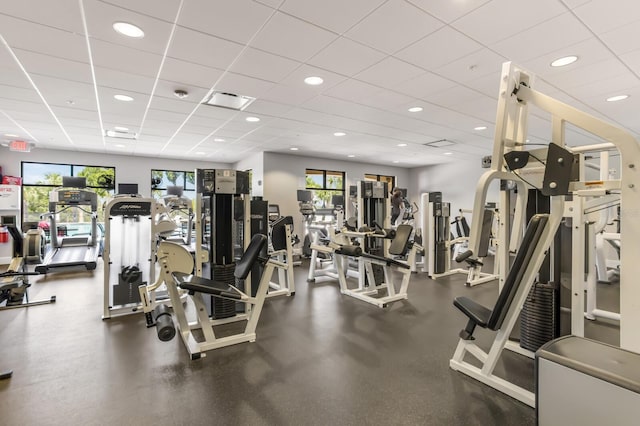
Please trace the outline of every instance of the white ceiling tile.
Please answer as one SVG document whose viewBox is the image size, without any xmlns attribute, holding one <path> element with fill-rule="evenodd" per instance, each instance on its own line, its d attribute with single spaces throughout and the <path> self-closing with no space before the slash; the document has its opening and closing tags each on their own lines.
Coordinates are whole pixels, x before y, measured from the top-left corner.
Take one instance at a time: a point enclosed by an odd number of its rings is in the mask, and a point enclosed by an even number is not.
<svg viewBox="0 0 640 426">
<path fill-rule="evenodd" d="M 153 88 L 154 78 L 102 67 L 95 67 L 95 72 L 97 84 L 101 86 L 119 90 L 123 94 L 129 95 L 135 98 L 137 93 L 150 94 Z"/>
<path fill-rule="evenodd" d="M 448 23 L 449 23 L 461 17 L 486 3 L 487 3 L 491 0 L 467 0 L 463 1 L 455 0 L 407 0 L 432 15 Z"/>
<path fill-rule="evenodd" d="M 186 28 L 177 27 L 173 39 L 167 54 L 168 57 L 185 61 L 213 68 L 226 69 L 242 50 L 242 45 L 238 43 L 226 40 Z"/>
<path fill-rule="evenodd" d="M 442 77 L 431 72 L 424 72 L 424 73 L 412 79 L 406 81 L 395 86 L 395 90 L 401 93 L 417 98 L 426 98 L 429 94 L 440 92 L 450 87 L 454 87 L 456 84 L 455 82 Z"/>
<path fill-rule="evenodd" d="M 283 114 L 292 109 L 292 106 L 290 105 L 279 103 L 258 99 L 248 106 L 244 111 L 248 113 L 252 113 L 273 116 L 278 116 Z"/>
<path fill-rule="evenodd" d="M 259 98 L 265 95 L 274 85 L 273 83 L 232 73 L 225 73 L 217 83 L 214 89 L 236 94 Z"/>
<path fill-rule="evenodd" d="M 332 87 L 348 79 L 344 76 L 306 64 L 298 68 L 281 81 L 281 85 L 292 87 L 304 92 L 319 94 Z M 304 79 L 311 76 L 319 77 L 323 79 L 323 83 L 319 85 L 309 85 L 304 82 Z"/>
<path fill-rule="evenodd" d="M 519 63 L 522 67 L 542 76 L 554 75 L 569 72 L 574 72 L 580 68 L 586 66 L 612 58 L 612 54 L 597 38 L 592 38 L 566 48 L 562 48 L 531 60 Z M 556 59 L 569 55 L 575 55 L 579 57 L 579 60 L 568 66 L 555 68 L 550 66 L 551 62 Z"/>
<path fill-rule="evenodd" d="M 510 60 L 517 61 L 525 61 L 565 48 L 569 52 L 573 45 L 588 39 L 592 37 L 592 33 L 571 13 L 564 13 L 542 23 L 489 46 L 494 50 Z"/>
<path fill-rule="evenodd" d="M 235 0 L 231 2 L 223 0 L 188 0 L 183 3 L 183 8 L 178 23 L 182 26 L 190 28 L 236 42 L 246 44 L 250 40 L 273 13 L 272 9 L 259 3 L 248 0 Z"/>
<path fill-rule="evenodd" d="M 229 70 L 236 73 L 264 80 L 275 82 L 279 82 L 301 65 L 301 63 L 276 55 L 252 48 L 248 48 L 243 51 L 241 56 L 233 64 Z"/>
<path fill-rule="evenodd" d="M 485 96 L 484 96 L 456 104 L 453 108 L 460 113 L 483 120 L 490 123 L 495 121 L 498 100 L 499 99 Z M 481 126 L 487 124 L 479 121 L 475 126 Z"/>
<path fill-rule="evenodd" d="M 344 81 L 322 93 L 326 95 L 338 98 L 357 102 L 362 100 L 383 89 L 376 86 L 353 79 L 349 79 Z"/>
<path fill-rule="evenodd" d="M 173 82 L 160 79 L 157 82 L 156 88 L 154 93 L 154 97 L 159 97 L 189 105 L 194 106 L 199 103 L 204 99 L 208 92 L 207 88 L 193 86 L 191 85 Z M 187 92 L 187 96 L 181 99 L 174 94 L 175 90 L 182 90 Z"/>
<path fill-rule="evenodd" d="M 502 66 L 506 59 L 488 49 L 483 49 L 436 69 L 434 72 L 449 79 L 464 83 L 474 80 L 487 75 L 492 75 L 497 81 L 500 77 Z"/>
<path fill-rule="evenodd" d="M 334 40 L 337 36 L 330 32 L 295 18 L 282 13 L 276 13 L 264 27 L 253 41 L 252 46 L 269 52 L 299 61 L 306 61 Z"/>
<path fill-rule="evenodd" d="M 424 73 L 424 70 L 415 66 L 392 57 L 388 57 L 380 62 L 355 75 L 354 78 L 368 83 L 387 88 L 394 89 L 396 85 L 416 77 Z"/>
<path fill-rule="evenodd" d="M 317 95 L 317 91 L 313 90 L 303 90 L 299 87 L 288 86 L 284 85 L 276 85 L 260 97 L 266 100 L 290 105 L 299 105 L 312 98 Z"/>
<path fill-rule="evenodd" d="M 87 21 L 87 26 L 91 39 L 97 39 L 115 44 L 126 46 L 135 49 L 162 55 L 166 48 L 172 28 L 172 23 L 161 20 L 131 11 L 131 10 L 98 1 L 85 2 L 85 13 Z M 113 28 L 114 22 L 126 22 L 137 26 L 143 30 L 145 34 L 143 38 L 133 38 L 117 33 Z"/>
<path fill-rule="evenodd" d="M 34 90 L 30 88 L 18 87 L 11 85 L 0 84 L 0 98 L 8 99 L 19 100 L 36 103 L 42 102 L 40 98 Z M 0 115 L 0 121 L 4 116 Z"/>
<path fill-rule="evenodd" d="M 35 75 L 32 78 L 45 99 L 51 105 L 58 105 L 68 107 L 94 110 L 96 107 L 96 102 L 94 90 L 92 84 L 79 82 L 71 82 L 52 77 Z"/>
<path fill-rule="evenodd" d="M 16 54 L 24 67 L 30 74 L 44 75 L 59 78 L 62 80 L 92 83 L 90 66 L 86 63 L 67 60 L 22 50 L 16 50 Z M 24 81 L 28 86 L 29 84 L 25 77 Z M 2 78 L 4 81 L 4 74 Z"/>
<path fill-rule="evenodd" d="M 525 1 L 503 0 L 493 0 L 478 8 L 457 20 L 451 25 L 470 37 L 485 45 L 490 45 L 541 23 L 555 16 L 565 12 L 566 8 L 558 0 L 537 0 L 535 7 L 525 7 L 529 4 Z M 506 17 L 514 17 L 512 20 Z"/>
<path fill-rule="evenodd" d="M 2 13 L 31 22 L 38 23 L 78 34 L 84 34 L 78 0 L 56 0 L 55 2 L 38 0 L 24 0 L 22 1 L 11 1 L 3 2 L 2 7 Z"/>
<path fill-rule="evenodd" d="M 564 4 L 565 4 L 571 9 L 573 9 L 581 5 L 589 2 L 593 0 L 563 0 Z"/>
<path fill-rule="evenodd" d="M 383 53 L 341 36 L 307 62 L 320 68 L 329 69 L 347 76 L 351 76 L 364 69 L 382 60 L 385 56 Z"/>
<path fill-rule="evenodd" d="M 123 72 L 147 76 L 155 78 L 163 56 L 137 50 L 123 46 L 116 45 L 98 40 L 92 40 L 92 46 L 93 62 L 95 66 L 107 68 L 116 69 Z"/>
<path fill-rule="evenodd" d="M 617 54 L 621 55 L 638 49 L 638 41 L 640 38 L 640 21 L 634 21 L 632 23 L 618 27 L 613 30 L 600 34 L 600 37 L 607 46 L 609 48 Z"/>
<path fill-rule="evenodd" d="M 387 110 L 396 111 L 409 114 L 406 110 L 408 108 L 398 108 L 409 103 L 413 104 L 414 102 L 412 97 L 404 95 L 395 91 L 387 90 L 382 90 L 363 100 L 363 102 L 370 106 Z"/>
<path fill-rule="evenodd" d="M 615 2 L 600 0 L 593 0 L 575 8 L 573 11 L 588 27 L 597 33 L 601 33 L 613 30 L 632 22 L 637 21 L 640 13 L 640 6 L 636 0 L 616 0 Z"/>
<path fill-rule="evenodd" d="M 435 31 L 444 24 L 416 7 L 401 0 L 391 0 L 377 9 L 345 34 L 347 37 L 373 48 L 392 54 L 425 36 Z"/>
<path fill-rule="evenodd" d="M 186 62 L 180 60 L 167 57 L 164 63 L 160 77 L 164 80 L 171 81 L 197 87 L 206 88 L 211 88 L 220 77 L 224 71 L 219 69 L 204 66 Z"/>
<path fill-rule="evenodd" d="M 457 86 L 438 93 L 433 94 L 424 100 L 435 105 L 446 107 L 451 107 L 455 105 L 485 97 L 487 96 L 461 85 Z"/>
<path fill-rule="evenodd" d="M 156 0 L 137 0 L 133 2 L 129 0 L 106 0 L 108 3 L 146 15 L 171 22 L 174 20 L 180 4 L 180 0 L 164 0 L 160 2 Z M 85 0 L 85 4 L 90 2 Z M 95 3 L 95 0 L 90 1 Z"/>
<path fill-rule="evenodd" d="M 45 54 L 51 56 L 82 62 L 89 62 L 85 39 L 83 35 L 73 33 L 57 29 L 47 26 L 25 21 L 0 14 L 0 23 L 1 33 L 11 48 L 15 50 L 18 49 Z"/>
<path fill-rule="evenodd" d="M 567 88 L 596 83 L 603 79 L 626 75 L 629 71 L 618 59 L 610 59 L 592 64 L 576 68 L 574 72 L 565 72 L 547 76 L 545 79 L 551 83 L 562 88 Z"/>
<path fill-rule="evenodd" d="M 498 97 L 500 84 L 500 75 L 489 74 L 483 77 L 467 82 L 466 86 L 470 88 L 486 95 L 490 97 Z"/>
<path fill-rule="evenodd" d="M 346 2 L 342 0 L 327 0 L 323 1 L 309 0 L 287 0 L 280 9 L 285 12 L 324 28 L 339 34 L 342 34 L 354 25 L 384 2 L 384 0 L 353 0 Z"/>
<path fill-rule="evenodd" d="M 396 53 L 394 56 L 421 67 L 427 70 L 433 70 L 481 49 L 483 46 L 470 38 L 450 27 L 445 27 L 441 29 L 406 48 Z"/>
</svg>

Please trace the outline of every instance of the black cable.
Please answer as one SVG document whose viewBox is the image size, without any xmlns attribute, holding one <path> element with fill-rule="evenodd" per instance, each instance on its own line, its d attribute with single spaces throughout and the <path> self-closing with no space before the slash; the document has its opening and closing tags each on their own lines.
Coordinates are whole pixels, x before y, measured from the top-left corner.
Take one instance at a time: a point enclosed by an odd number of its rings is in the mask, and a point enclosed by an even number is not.
<svg viewBox="0 0 640 426">
<path fill-rule="evenodd" d="M 520 175 L 514 171 L 512 170 L 510 170 L 512 173 L 524 182 L 532 187 L 536 189 L 541 190 L 541 188 L 539 188 L 531 183 L 525 179 Z"/>
<path fill-rule="evenodd" d="M 592 210 L 586 211 L 585 209 L 584 214 L 589 214 L 597 212 L 608 209 L 609 208 L 615 207 L 620 205 L 620 203 L 615 203 L 617 204 L 614 204 L 602 207 Z"/>
<path fill-rule="evenodd" d="M 546 163 L 534 155 L 529 151 L 529 155 L 539 162 L 545 166 L 546 166 Z"/>
</svg>

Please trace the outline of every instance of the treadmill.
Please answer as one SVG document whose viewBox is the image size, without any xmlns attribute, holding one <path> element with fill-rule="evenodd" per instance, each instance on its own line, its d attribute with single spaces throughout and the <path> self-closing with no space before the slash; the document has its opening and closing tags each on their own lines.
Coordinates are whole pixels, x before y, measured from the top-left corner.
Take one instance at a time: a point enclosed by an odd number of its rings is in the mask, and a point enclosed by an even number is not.
<svg viewBox="0 0 640 426">
<path fill-rule="evenodd" d="M 100 253 L 100 247 L 97 236 L 97 194 L 82 188 L 86 186 L 85 178 L 70 177 L 63 177 L 63 187 L 53 190 L 50 194 L 49 210 L 50 226 L 50 250 L 46 255 L 43 262 L 35 267 L 36 272 L 45 274 L 54 269 L 66 270 L 72 268 L 83 267 L 87 270 L 94 270 L 97 265 L 97 259 Z M 77 208 L 91 214 L 91 226 L 89 235 L 68 236 L 58 235 L 58 228 L 56 222 L 56 215 L 70 208 Z M 90 211 L 85 210 L 82 206 L 89 206 Z"/>
</svg>

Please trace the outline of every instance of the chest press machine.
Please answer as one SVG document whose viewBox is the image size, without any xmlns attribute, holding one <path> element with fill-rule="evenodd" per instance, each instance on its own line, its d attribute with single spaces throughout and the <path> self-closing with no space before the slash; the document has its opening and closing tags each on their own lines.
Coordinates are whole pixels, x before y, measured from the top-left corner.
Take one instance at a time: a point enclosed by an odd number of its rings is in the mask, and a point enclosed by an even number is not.
<svg viewBox="0 0 640 426">
<path fill-rule="evenodd" d="M 551 245 L 563 216 L 568 215 L 565 211 L 565 195 L 573 195 L 574 201 L 583 197 L 607 198 L 610 194 L 619 193 L 621 206 L 621 241 L 620 278 L 621 314 L 620 347 L 640 353 L 640 329 L 636 326 L 640 320 L 640 288 L 635 281 L 639 271 L 635 243 L 640 237 L 640 226 L 635 217 L 640 205 L 640 191 L 635 184 L 638 180 L 638 168 L 635 163 L 640 157 L 640 144 L 628 133 L 609 124 L 532 89 L 533 76 L 510 62 L 503 64 L 491 169 L 480 178 L 477 186 L 473 212 L 481 212 L 485 204 L 488 185 L 492 179 L 511 180 L 519 187 L 513 224 L 509 226 L 510 203 L 502 194 L 499 206 L 501 243 L 496 254 L 499 265 L 499 283 L 501 290 L 494 308 L 489 309 L 467 298 L 459 297 L 453 303 L 468 319 L 467 326 L 460 333 L 460 339 L 449 366 L 530 406 L 536 405 L 535 394 L 495 375 L 494 371 L 544 259 Z M 586 181 L 574 175 L 576 153 L 613 148 L 619 149 L 621 159 L 621 180 Z M 533 104 L 551 115 L 552 133 L 545 160 L 536 152 L 536 160 L 544 166 L 525 168 L 531 154 L 523 149 L 527 135 L 528 104 Z M 551 198 L 550 214 L 534 216 L 522 238 L 521 233 L 526 190 L 524 174 L 528 185 L 539 183 L 542 173 L 541 192 Z M 584 280 L 572 278 L 572 334 L 582 336 L 584 331 Z M 566 122 L 603 139 L 606 143 L 570 148 L 565 146 L 565 126 Z M 474 331 L 477 326 L 495 331 L 496 335 L 488 353 L 474 343 Z M 481 231 L 481 220 L 473 219 L 470 237 L 470 251 L 477 254 Z M 573 247 L 584 247 L 584 224 L 575 222 Z M 516 248 L 521 240 L 515 260 L 510 269 L 509 254 L 510 248 Z M 464 360 L 468 353 L 481 362 L 479 367 Z M 573 267 L 577 274 L 583 275 L 584 263 Z M 567 209 L 576 208 L 576 203 L 567 203 Z"/>
<path fill-rule="evenodd" d="M 192 254 L 182 245 L 165 241 L 161 242 L 157 251 L 158 261 L 160 265 L 160 277 L 153 285 L 139 286 L 140 296 L 148 327 L 156 327 L 159 339 L 163 341 L 172 340 L 176 333 L 176 329 L 171 314 L 166 305 L 162 304 L 154 307 L 150 294 L 162 285 L 166 286 L 177 323 L 177 330 L 192 360 L 198 359 L 206 355 L 206 351 L 240 343 L 256 341 L 255 331 L 269 287 L 269 281 L 275 266 L 274 262 L 259 256 L 261 251 L 267 246 L 267 236 L 260 234 L 255 234 L 240 260 L 236 262 L 234 271 L 235 285 L 193 275 L 195 263 Z M 226 322 L 210 318 L 204 297 L 210 297 L 246 304 L 246 324 L 244 330 L 238 333 L 221 337 L 217 336 L 213 326 L 222 326 Z M 252 268 L 260 263 L 264 268 L 255 296 L 240 290 L 241 282 L 247 282 Z M 195 320 L 189 320 L 185 307 L 180 299 L 180 290 L 187 291 L 195 309 Z"/>
</svg>

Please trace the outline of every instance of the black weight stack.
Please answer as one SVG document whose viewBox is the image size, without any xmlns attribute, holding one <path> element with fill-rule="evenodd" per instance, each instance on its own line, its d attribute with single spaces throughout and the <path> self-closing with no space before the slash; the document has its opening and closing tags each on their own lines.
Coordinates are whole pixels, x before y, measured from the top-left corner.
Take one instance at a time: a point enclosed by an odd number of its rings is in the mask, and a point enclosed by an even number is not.
<svg viewBox="0 0 640 426">
<path fill-rule="evenodd" d="M 557 290 L 553 284 L 545 284 L 537 283 L 532 287 L 523 307 L 521 312 L 520 321 L 520 346 L 525 349 L 535 352 L 544 344 L 559 336 L 559 310 Z"/>
<path fill-rule="evenodd" d="M 236 314 L 235 301 L 216 297 L 212 297 L 212 308 L 211 317 L 214 319 L 220 319 L 232 317 Z M 224 265 L 213 265 L 213 279 L 218 282 L 222 282 L 231 285 L 235 285 L 235 278 L 234 274 L 235 268 L 235 263 Z"/>
</svg>

